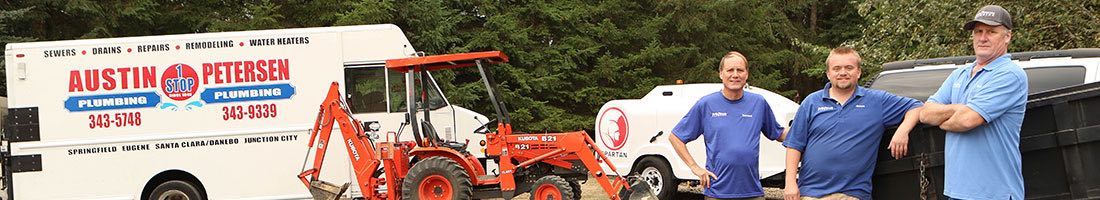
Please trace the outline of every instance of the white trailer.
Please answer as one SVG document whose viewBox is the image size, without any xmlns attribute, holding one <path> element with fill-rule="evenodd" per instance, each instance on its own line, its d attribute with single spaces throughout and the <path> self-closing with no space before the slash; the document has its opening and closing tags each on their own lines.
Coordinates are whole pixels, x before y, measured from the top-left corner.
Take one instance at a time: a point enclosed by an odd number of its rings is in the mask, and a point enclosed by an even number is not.
<svg viewBox="0 0 1100 200">
<path fill-rule="evenodd" d="M 384 60 L 414 56 L 416 52 L 398 26 L 379 25 L 252 31 L 42 42 L 7 44 L 5 53 L 10 113 L 6 121 L 4 135 L 9 147 L 4 153 L 4 184 L 11 199 L 160 199 L 164 197 L 186 197 L 190 199 L 305 199 L 311 196 L 297 177 L 308 151 L 309 132 L 328 87 L 334 81 L 342 84 L 356 118 L 381 123 L 380 139 L 386 132 L 398 130 L 405 118 L 403 114 L 405 85 L 402 74 L 384 69 Z M 484 140 L 483 135 L 470 133 L 486 119 L 483 115 L 450 104 L 433 82 L 425 90 L 431 98 L 427 103 L 435 109 L 431 114 L 442 139 L 463 142 Z M 326 168 L 323 180 L 355 182 L 348 159 L 330 159 Z M 483 158 L 482 146 L 469 145 L 468 151 Z M 328 152 L 337 158 L 347 158 L 347 151 Z M 343 143 L 336 143 L 330 148 L 345 149 Z M 346 197 L 358 196 L 357 186 Z M 411 140 L 411 134 L 404 134 L 402 139 Z"/>
<path fill-rule="evenodd" d="M 677 192 L 677 187 L 681 181 L 697 181 L 698 179 L 675 152 L 668 140 L 671 131 L 697 101 L 704 96 L 719 91 L 723 86 L 719 83 L 668 85 L 658 86 L 640 99 L 613 100 L 604 104 L 596 117 L 595 128 L 595 139 L 601 151 L 605 153 L 616 168 L 638 176 L 649 184 L 655 193 L 664 200 Z M 760 137 L 759 173 L 762 179 L 774 176 L 784 172 L 785 148 L 778 142 L 769 140 L 765 137 Z M 798 104 L 780 95 L 757 87 L 747 86 L 745 91 L 762 95 L 772 108 L 778 122 L 784 127 L 788 127 L 798 108 Z M 686 144 L 697 164 L 705 165 L 706 161 L 705 144 L 700 139 Z"/>
</svg>

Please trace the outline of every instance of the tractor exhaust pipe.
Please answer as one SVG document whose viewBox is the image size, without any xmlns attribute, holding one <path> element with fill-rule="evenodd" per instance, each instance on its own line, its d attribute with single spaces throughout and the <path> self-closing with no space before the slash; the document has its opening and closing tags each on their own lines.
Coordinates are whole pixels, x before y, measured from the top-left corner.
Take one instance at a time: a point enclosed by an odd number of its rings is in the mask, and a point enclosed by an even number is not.
<svg viewBox="0 0 1100 200">
<path fill-rule="evenodd" d="M 338 186 L 334 184 L 319 180 L 314 180 L 310 182 L 310 188 L 309 190 L 314 200 L 338 200 L 341 195 L 346 191 L 350 184 L 351 183 L 346 183 L 341 186 Z"/>
</svg>

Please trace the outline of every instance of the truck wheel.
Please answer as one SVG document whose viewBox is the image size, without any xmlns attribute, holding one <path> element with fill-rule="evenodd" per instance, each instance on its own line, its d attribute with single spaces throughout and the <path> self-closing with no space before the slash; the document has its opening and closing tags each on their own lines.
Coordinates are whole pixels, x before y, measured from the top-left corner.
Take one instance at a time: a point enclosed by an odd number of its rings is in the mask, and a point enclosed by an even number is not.
<svg viewBox="0 0 1100 200">
<path fill-rule="evenodd" d="M 677 188 L 678 184 L 671 171 L 671 167 L 663 160 L 657 157 L 650 156 L 643 159 L 639 162 L 638 166 L 634 168 L 635 172 L 633 174 L 649 185 L 653 193 L 660 199 L 671 199 L 673 195 L 677 193 Z"/>
<path fill-rule="evenodd" d="M 573 187 L 562 177 L 554 175 L 549 175 L 538 179 L 532 186 L 530 200 L 574 200 L 575 195 Z"/>
<path fill-rule="evenodd" d="M 581 185 L 577 182 L 569 182 L 569 184 L 573 191 L 573 199 L 576 200 L 580 200 L 582 196 L 582 192 Z"/>
<path fill-rule="evenodd" d="M 472 188 L 469 176 L 466 173 L 455 161 L 445 157 L 432 157 L 416 163 L 411 169 L 401 185 L 402 199 L 409 200 L 413 200 L 418 199 L 422 200 L 449 199 L 459 200 L 472 198 Z"/>
<path fill-rule="evenodd" d="M 204 199 L 198 190 L 191 183 L 177 180 L 165 182 L 159 185 L 152 191 L 147 199 L 152 200 L 200 200 Z"/>
</svg>

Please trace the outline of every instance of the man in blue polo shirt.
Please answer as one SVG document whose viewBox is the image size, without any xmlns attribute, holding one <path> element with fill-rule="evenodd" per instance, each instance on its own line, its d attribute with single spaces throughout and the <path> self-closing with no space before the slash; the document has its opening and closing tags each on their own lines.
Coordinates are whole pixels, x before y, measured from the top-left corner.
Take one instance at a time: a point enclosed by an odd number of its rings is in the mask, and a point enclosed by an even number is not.
<svg viewBox="0 0 1100 200">
<path fill-rule="evenodd" d="M 737 52 L 730 52 L 719 62 L 719 75 L 724 87 L 719 91 L 702 97 L 689 111 L 673 129 L 669 141 L 680 157 L 700 180 L 705 189 L 704 194 L 707 199 L 764 199 L 758 171 L 759 143 L 761 133 L 770 139 L 782 141 L 785 136 L 783 129 L 776 121 L 771 107 L 761 95 L 744 91 L 749 74 L 746 57 Z M 700 136 L 705 137 L 706 155 L 706 168 L 698 166 L 684 144 L 698 138 Z"/>
<path fill-rule="evenodd" d="M 1020 131 L 1026 108 L 1028 85 L 1026 73 L 1012 61 L 1007 49 L 1011 39 L 1013 24 L 1010 16 L 1004 8 L 993 4 L 981 8 L 972 20 L 964 25 L 965 30 L 971 31 L 972 44 L 976 57 L 976 61 L 956 69 L 948 77 L 936 93 L 929 98 L 926 109 L 920 114 L 921 122 L 939 127 L 947 132 L 945 139 L 945 170 L 944 195 L 954 199 L 1024 199 L 1024 185 L 1021 166 L 1021 156 L 1019 148 Z"/>
<path fill-rule="evenodd" d="M 896 134 L 892 140 L 908 139 L 908 132 L 917 122 L 921 103 L 914 99 L 895 95 L 879 90 L 870 89 L 857 86 L 861 73 L 859 55 L 852 48 L 840 47 L 832 50 L 826 62 L 827 66 L 826 73 L 829 81 L 823 89 L 806 96 L 796 114 L 787 139 L 783 144 L 788 147 L 786 166 L 786 186 L 784 190 L 784 198 L 788 200 L 809 199 L 871 199 L 871 181 L 877 156 L 877 150 L 886 126 L 898 125 L 904 118 L 909 126 L 899 127 L 899 131 L 907 134 Z"/>
</svg>

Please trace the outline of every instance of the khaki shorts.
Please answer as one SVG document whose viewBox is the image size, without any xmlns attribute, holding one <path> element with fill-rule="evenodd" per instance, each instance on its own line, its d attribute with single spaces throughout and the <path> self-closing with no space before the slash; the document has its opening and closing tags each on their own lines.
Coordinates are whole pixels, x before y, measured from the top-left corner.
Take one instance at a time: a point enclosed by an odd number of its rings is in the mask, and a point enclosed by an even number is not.
<svg viewBox="0 0 1100 200">
<path fill-rule="evenodd" d="M 766 199 L 762 196 L 760 196 L 758 197 L 739 198 L 720 198 L 706 197 L 703 199 L 708 200 L 764 200 Z"/>
<path fill-rule="evenodd" d="M 822 198 L 809 197 L 805 196 L 801 197 L 801 200 L 860 200 L 857 198 L 846 194 L 840 193 L 835 193 L 820 197 Z"/>
</svg>

